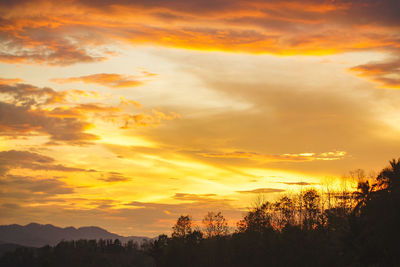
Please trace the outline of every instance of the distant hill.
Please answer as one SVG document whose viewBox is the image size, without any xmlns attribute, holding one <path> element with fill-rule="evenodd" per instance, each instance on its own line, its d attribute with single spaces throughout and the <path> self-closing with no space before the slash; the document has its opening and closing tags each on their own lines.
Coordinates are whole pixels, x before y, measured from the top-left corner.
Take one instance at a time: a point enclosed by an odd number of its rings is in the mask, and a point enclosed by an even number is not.
<svg viewBox="0 0 400 267">
<path fill-rule="evenodd" d="M 35 223 L 31 223 L 23 226 L 16 224 L 0 226 L 0 243 L 7 244 L 16 244 L 24 246 L 39 247 L 46 245 L 55 245 L 64 240 L 94 239 L 118 239 L 123 243 L 127 242 L 130 240 L 140 243 L 145 240 L 149 240 L 151 238 L 132 236 L 126 237 L 111 233 L 101 228 L 92 226 L 88 227 L 79 227 L 81 228 L 70 227 L 62 228 L 54 226 L 50 224 L 43 225 Z"/>
</svg>

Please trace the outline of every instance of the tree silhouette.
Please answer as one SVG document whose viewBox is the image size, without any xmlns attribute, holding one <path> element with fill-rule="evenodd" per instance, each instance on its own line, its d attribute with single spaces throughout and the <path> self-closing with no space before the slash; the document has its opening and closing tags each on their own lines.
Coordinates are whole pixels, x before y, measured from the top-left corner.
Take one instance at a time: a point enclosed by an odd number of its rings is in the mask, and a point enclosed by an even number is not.
<svg viewBox="0 0 400 267">
<path fill-rule="evenodd" d="M 358 213 L 358 215 L 365 206 L 366 206 L 367 202 L 371 199 L 373 187 L 370 186 L 369 181 L 360 181 L 358 184 L 357 191 L 353 193 L 354 197 L 357 202 L 357 203 L 353 211 L 354 213 Z"/>
<path fill-rule="evenodd" d="M 172 228 L 173 230 L 172 237 L 178 238 L 182 238 L 186 237 L 192 233 L 192 221 L 189 215 L 183 216 L 185 215 L 181 215 L 178 219 L 176 223 Z"/>
<path fill-rule="evenodd" d="M 275 223 L 278 228 L 281 229 L 286 226 L 291 225 L 295 224 L 294 223 L 295 208 L 293 200 L 286 196 L 284 196 L 274 203 L 274 209 L 275 213 L 276 223 Z"/>
<path fill-rule="evenodd" d="M 359 183 L 357 197 L 358 202 L 356 206 L 358 210 L 354 212 L 356 217 L 352 226 L 352 231 L 355 236 L 354 242 L 357 248 L 357 254 L 359 254 L 362 265 L 391 266 L 398 266 L 400 262 L 400 256 L 398 248 L 398 243 L 400 239 L 400 232 L 398 228 L 400 224 L 400 160 L 392 159 L 389 166 L 381 171 L 376 178 L 376 182 L 371 187 L 368 182 Z"/>
<path fill-rule="evenodd" d="M 248 213 L 244 218 L 237 223 L 237 225 L 239 232 L 262 232 L 271 227 L 272 214 L 272 210 L 273 208 L 271 203 L 270 202 L 266 202 L 256 207 L 255 207 L 250 211 Z"/>
<path fill-rule="evenodd" d="M 303 225 L 304 226 L 306 230 L 311 230 L 316 224 L 318 222 L 319 204 L 320 197 L 315 189 L 310 189 L 305 192 L 304 192 L 302 196 L 304 208 L 304 212 Z"/>
<path fill-rule="evenodd" d="M 388 191 L 389 192 L 398 194 L 400 190 L 400 157 L 398 160 L 394 159 L 390 161 L 390 166 L 386 168 L 381 171 L 377 178 L 377 186 Z"/>
<path fill-rule="evenodd" d="M 205 216 L 202 222 L 204 226 L 204 233 L 205 231 L 207 237 L 210 238 L 217 236 L 226 235 L 228 232 L 228 226 L 227 222 L 225 218 L 222 214 L 221 212 L 216 213 L 212 212 L 208 212 Z"/>
</svg>

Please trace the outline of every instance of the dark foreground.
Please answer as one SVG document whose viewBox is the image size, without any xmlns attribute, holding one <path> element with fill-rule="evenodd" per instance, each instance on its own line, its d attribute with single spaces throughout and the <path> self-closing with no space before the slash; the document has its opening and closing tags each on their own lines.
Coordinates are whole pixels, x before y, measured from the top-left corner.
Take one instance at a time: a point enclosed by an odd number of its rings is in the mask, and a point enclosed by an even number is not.
<svg viewBox="0 0 400 267">
<path fill-rule="evenodd" d="M 140 246 L 132 242 L 123 244 L 118 240 L 85 240 L 62 242 L 53 247 L 31 248 L 18 247 L 15 251 L 6 253 L 0 259 L 0 266 L 114 266 L 243 266 L 400 266 L 400 161 L 392 160 L 388 168 L 384 169 L 373 181 L 369 181 L 360 176 L 358 191 L 353 193 L 345 192 L 320 195 L 315 189 L 310 189 L 292 198 L 284 197 L 274 203 L 264 202 L 257 204 L 238 224 L 235 233 L 227 234 L 226 219 L 219 213 L 208 213 L 203 221 L 204 231 L 193 230 L 190 216 L 181 216 L 174 227 L 172 236 L 161 235 L 154 241 L 144 243 Z"/>
</svg>

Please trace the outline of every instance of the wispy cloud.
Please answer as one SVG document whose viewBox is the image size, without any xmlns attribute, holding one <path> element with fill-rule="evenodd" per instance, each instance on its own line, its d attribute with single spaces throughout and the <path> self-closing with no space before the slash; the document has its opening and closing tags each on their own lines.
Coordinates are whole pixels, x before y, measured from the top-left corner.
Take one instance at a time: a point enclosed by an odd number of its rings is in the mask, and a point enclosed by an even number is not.
<svg viewBox="0 0 400 267">
<path fill-rule="evenodd" d="M 117 172 L 111 172 L 106 175 L 104 175 L 98 180 L 103 181 L 109 183 L 122 182 L 126 182 L 131 181 L 131 178 L 126 177 L 122 174 Z"/>
<path fill-rule="evenodd" d="M 211 158 L 229 158 L 246 159 L 266 161 L 276 162 L 295 161 L 305 161 L 326 160 L 337 160 L 341 159 L 346 155 L 346 151 L 338 151 L 319 153 L 305 153 L 293 154 L 271 155 L 266 155 L 253 152 L 234 151 L 236 152 L 220 153 L 199 153 L 200 156 Z"/>
<path fill-rule="evenodd" d="M 282 184 L 291 185 L 306 186 L 315 185 L 315 183 L 303 182 L 281 182 Z"/>
<path fill-rule="evenodd" d="M 0 178 L 0 184 L 15 192 L 7 192 L 6 194 L 0 195 L 2 197 L 13 198 L 9 193 L 15 194 L 19 198 L 24 194 L 26 199 L 31 197 L 28 195 L 36 194 L 40 194 L 43 198 L 47 198 L 53 196 L 63 194 L 70 194 L 74 192 L 74 188 L 63 182 L 55 178 L 39 178 L 20 176 L 11 175 L 7 175 L 4 177 Z"/>
<path fill-rule="evenodd" d="M 0 78 L 0 85 L 9 85 L 17 83 L 19 83 L 23 82 L 23 80 L 18 78 L 12 79 Z"/>
<path fill-rule="evenodd" d="M 385 62 L 374 62 L 360 65 L 353 67 L 349 69 L 351 72 L 355 72 L 358 76 L 366 78 L 378 84 L 380 88 L 400 89 L 400 58 L 395 60 L 389 60 Z"/>
<path fill-rule="evenodd" d="M 10 151 L 0 151 L 0 174 L 3 174 L 7 172 L 11 169 L 19 168 L 23 168 L 33 170 L 47 170 L 51 171 L 72 172 L 94 172 L 94 170 L 88 170 L 80 168 L 70 167 L 57 163 L 54 158 L 49 157 L 44 155 L 28 151 L 8 150 Z"/>
<path fill-rule="evenodd" d="M 241 193 L 260 194 L 264 194 L 279 193 L 283 192 L 286 190 L 275 188 L 258 188 L 256 189 L 250 190 L 236 191 L 237 193 Z"/>
<path fill-rule="evenodd" d="M 51 79 L 52 82 L 63 84 L 66 83 L 80 82 L 92 84 L 97 84 L 113 88 L 125 88 L 138 86 L 143 84 L 143 77 L 150 77 L 156 75 L 151 73 L 146 72 L 139 76 L 132 76 L 116 74 L 108 73 L 93 74 L 91 75 L 75 77 Z"/>
<path fill-rule="evenodd" d="M 218 199 L 214 198 L 218 196 L 215 194 L 195 194 L 181 193 L 177 193 L 172 197 L 177 200 L 188 201 L 208 201 L 206 202 L 213 201 L 218 201 Z"/>
</svg>

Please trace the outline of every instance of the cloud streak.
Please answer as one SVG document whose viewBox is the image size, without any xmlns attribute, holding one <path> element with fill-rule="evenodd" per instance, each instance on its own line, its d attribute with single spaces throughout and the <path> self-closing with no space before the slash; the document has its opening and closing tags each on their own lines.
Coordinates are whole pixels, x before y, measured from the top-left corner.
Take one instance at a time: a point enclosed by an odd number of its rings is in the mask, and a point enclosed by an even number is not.
<svg viewBox="0 0 400 267">
<path fill-rule="evenodd" d="M 246 194 L 263 194 L 280 193 L 286 191 L 282 189 L 272 188 L 258 188 L 256 189 L 250 190 L 236 191 L 237 193 Z"/>
<path fill-rule="evenodd" d="M 32 170 L 46 170 L 66 172 L 94 172 L 94 170 L 86 170 L 81 168 L 69 167 L 65 166 L 61 164 L 56 164 L 56 162 L 53 158 L 40 154 L 27 151 L 10 150 L 8 151 L 0 151 L 0 174 L 8 173 L 8 170 L 16 168 L 24 168 Z"/>
<path fill-rule="evenodd" d="M 229 158 L 259 160 L 269 162 L 296 162 L 322 160 L 337 160 L 342 159 L 346 155 L 346 151 L 339 151 L 319 153 L 320 154 L 314 153 L 305 153 L 293 154 L 271 155 L 266 155 L 253 152 L 234 151 L 236 152 L 222 153 L 199 153 L 200 156 L 211 158 Z"/>
<path fill-rule="evenodd" d="M 104 176 L 98 179 L 101 181 L 103 181 L 109 183 L 122 182 L 126 182 L 131 181 L 131 178 L 126 177 L 120 173 L 116 172 L 111 172 L 106 176 Z"/>
<path fill-rule="evenodd" d="M 0 194 L 0 197 L 4 197 L 11 198 L 14 193 L 18 198 L 25 194 L 25 198 L 30 198 L 30 194 L 36 194 L 40 195 L 45 198 L 46 198 L 58 195 L 70 194 L 74 193 L 74 188 L 59 180 L 54 178 L 35 178 L 22 176 L 8 175 L 0 179 L 0 184 L 1 184 L 9 189 L 14 191 L 11 195 L 10 192 Z"/>
<path fill-rule="evenodd" d="M 141 77 L 130 76 L 117 74 L 105 73 L 101 73 L 99 74 L 95 74 L 84 76 L 77 77 L 63 78 L 51 79 L 52 82 L 63 84 L 66 83 L 81 82 L 91 84 L 97 84 L 108 87 L 115 88 L 124 88 L 135 87 L 143 84 L 143 81 L 139 81 Z M 146 76 L 152 76 L 155 74 L 147 73 Z"/>
<path fill-rule="evenodd" d="M 0 85 L 9 85 L 23 82 L 23 80 L 18 78 L 12 79 L 0 78 Z"/>
<path fill-rule="evenodd" d="M 370 80 L 380 85 L 378 86 L 382 88 L 396 89 L 400 89 L 400 58 L 395 60 L 389 60 L 385 62 L 376 62 L 359 65 L 351 68 L 349 70 L 359 76 Z"/>
</svg>

